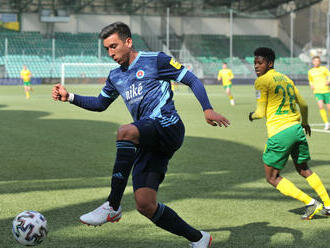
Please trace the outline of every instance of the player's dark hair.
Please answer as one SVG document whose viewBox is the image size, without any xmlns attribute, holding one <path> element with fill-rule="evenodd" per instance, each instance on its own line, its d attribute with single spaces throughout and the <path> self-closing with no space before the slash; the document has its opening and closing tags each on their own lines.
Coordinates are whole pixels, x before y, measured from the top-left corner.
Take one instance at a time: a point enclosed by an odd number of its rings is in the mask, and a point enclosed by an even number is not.
<svg viewBox="0 0 330 248">
<path fill-rule="evenodd" d="M 322 60 L 319 58 L 321 57 L 317 55 L 315 56 L 314 57 L 313 55 L 312 60 L 317 59 Z"/>
<path fill-rule="evenodd" d="M 131 32 L 129 26 L 122 22 L 116 22 L 107 26 L 102 29 L 99 35 L 99 38 L 104 39 L 108 38 L 111 35 L 115 33 L 117 33 L 119 37 L 122 41 L 124 41 L 128 38 L 131 38 Z"/>
<path fill-rule="evenodd" d="M 254 56 L 260 56 L 265 58 L 268 62 L 272 62 L 274 63 L 276 56 L 275 58 L 275 53 L 272 49 L 265 47 L 261 47 L 257 48 L 254 52 Z"/>
</svg>

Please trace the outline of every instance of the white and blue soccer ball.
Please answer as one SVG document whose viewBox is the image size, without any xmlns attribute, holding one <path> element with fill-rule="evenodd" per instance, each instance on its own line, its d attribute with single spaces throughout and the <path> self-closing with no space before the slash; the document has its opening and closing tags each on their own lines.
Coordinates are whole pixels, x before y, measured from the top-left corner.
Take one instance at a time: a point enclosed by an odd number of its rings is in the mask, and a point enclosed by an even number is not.
<svg viewBox="0 0 330 248">
<path fill-rule="evenodd" d="M 28 246 L 32 246 L 40 244 L 46 237 L 48 232 L 47 225 L 47 221 L 45 217 L 40 213 L 36 211 L 23 211 L 14 218 L 12 225 L 12 232 L 14 237 L 20 244 Z"/>
</svg>

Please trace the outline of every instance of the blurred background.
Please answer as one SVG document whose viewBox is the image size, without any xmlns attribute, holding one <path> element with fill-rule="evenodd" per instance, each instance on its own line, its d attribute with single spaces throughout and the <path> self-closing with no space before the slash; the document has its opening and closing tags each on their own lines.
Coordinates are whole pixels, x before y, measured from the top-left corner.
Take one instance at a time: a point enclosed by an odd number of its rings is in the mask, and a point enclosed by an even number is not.
<svg viewBox="0 0 330 248">
<path fill-rule="evenodd" d="M 275 68 L 295 79 L 297 84 L 307 84 L 307 71 L 310 67 L 312 55 L 320 55 L 323 64 L 329 65 L 329 0 L 297 0 L 293 1 L 281 0 L 194 0 L 80 0 L 0 0 L 0 84 L 21 84 L 20 73 L 24 64 L 32 71 L 32 84 L 43 84 L 61 81 L 67 83 L 104 83 L 110 68 L 117 66 L 107 54 L 101 42 L 98 38 L 98 34 L 103 27 L 115 21 L 121 21 L 129 25 L 133 34 L 134 45 L 137 50 L 152 51 L 164 51 L 185 65 L 207 84 L 216 84 L 217 73 L 223 62 L 227 62 L 235 75 L 234 84 L 251 84 L 255 78 L 253 68 L 253 50 L 261 46 L 271 47 L 275 50 L 277 57 Z"/>
</svg>

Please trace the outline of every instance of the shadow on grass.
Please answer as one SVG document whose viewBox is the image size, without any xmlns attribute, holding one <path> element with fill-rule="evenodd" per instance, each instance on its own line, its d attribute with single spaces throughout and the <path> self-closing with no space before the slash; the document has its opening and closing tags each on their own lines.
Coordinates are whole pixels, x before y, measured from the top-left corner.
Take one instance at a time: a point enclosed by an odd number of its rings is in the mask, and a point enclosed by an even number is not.
<svg viewBox="0 0 330 248">
<path fill-rule="evenodd" d="M 12 111 L 0 110 L 0 135 L 1 139 L 0 148 L 1 167 L 0 182 L 0 194 L 12 194 L 14 199 L 16 193 L 39 191 L 44 191 L 104 187 L 110 187 L 110 178 L 115 157 L 115 133 L 118 127 L 116 123 L 97 121 L 61 119 L 45 119 L 50 113 L 31 111 Z M 198 194 L 198 198 L 213 199 L 257 199 L 286 200 L 287 198 L 278 195 L 269 194 L 273 189 L 265 183 L 265 187 L 239 187 L 245 183 L 252 183 L 264 177 L 261 155 L 262 151 L 240 143 L 223 140 L 187 136 L 183 146 L 176 154 L 170 162 L 168 173 L 164 182 L 160 189 L 159 199 L 164 202 L 193 198 Z M 105 200 L 108 195 L 103 195 L 100 199 L 59 208 L 56 208 L 56 201 L 53 209 L 42 213 L 49 219 L 52 232 L 67 227 L 81 225 L 78 221 L 80 215 L 93 209 Z M 283 232 L 291 230 L 294 236 L 301 238 L 299 232 L 292 229 L 269 226 L 264 222 L 235 227 L 227 227 L 232 230 L 232 238 L 234 244 L 238 240 L 242 232 L 252 232 L 256 229 L 267 229 L 266 237 L 260 238 L 268 240 L 273 232 Z M 122 201 L 125 211 L 135 210 L 135 206 L 132 193 L 126 195 Z M 132 241 L 126 240 L 117 240 L 112 237 L 105 238 L 116 247 L 129 247 Z M 11 219 L 0 219 L 0 226 L 11 226 Z M 151 247 L 177 247 L 165 240 L 163 246 L 155 244 Z M 313 161 L 318 165 L 327 165 L 329 161 Z M 138 244 L 130 247 L 146 247 L 139 241 L 133 239 Z M 7 229 L 0 232 L 0 237 L 7 237 Z M 80 237 L 84 241 L 94 240 L 94 237 Z M 69 247 L 93 247 L 88 245 L 77 246 L 75 244 Z M 149 236 L 146 243 L 153 239 Z M 109 247 L 105 244 L 97 247 Z M 29 207 L 22 205 L 23 210 Z M 219 231 L 226 229 L 220 227 Z M 141 240 L 141 236 L 135 238 Z"/>
<path fill-rule="evenodd" d="M 275 247 L 271 245 L 271 238 L 275 235 L 281 233 L 290 234 L 292 237 L 292 242 L 284 244 L 279 244 L 275 246 L 278 247 L 302 247 L 299 245 L 305 245 L 302 239 L 303 235 L 302 232 L 291 228 L 276 226 L 271 226 L 269 222 L 257 222 L 239 226 L 232 226 L 206 230 L 213 233 L 216 232 L 224 232 L 228 231 L 230 232 L 228 240 L 224 242 L 217 242 L 217 247 Z"/>
</svg>

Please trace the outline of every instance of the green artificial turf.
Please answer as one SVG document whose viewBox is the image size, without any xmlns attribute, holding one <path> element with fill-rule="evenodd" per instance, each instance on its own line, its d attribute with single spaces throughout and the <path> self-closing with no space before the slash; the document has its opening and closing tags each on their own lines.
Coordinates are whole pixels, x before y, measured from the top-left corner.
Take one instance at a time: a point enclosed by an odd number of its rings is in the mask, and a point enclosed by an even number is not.
<svg viewBox="0 0 330 248">
<path fill-rule="evenodd" d="M 79 216 L 94 209 L 104 202 L 109 192 L 110 179 L 115 156 L 116 129 L 122 124 L 129 124 L 132 120 L 121 99 L 117 99 L 105 112 L 95 113 L 84 110 L 68 103 L 61 103 L 51 100 L 51 85 L 35 86 L 30 100 L 26 100 L 21 86 L 0 86 L 0 248 L 21 247 L 14 239 L 11 232 L 11 222 L 16 215 L 24 210 L 33 210 L 41 212 L 48 220 L 49 233 L 47 239 L 39 247 L 74 248 L 108 247 L 119 248 L 172 248 L 187 247 L 188 243 L 185 239 L 166 232 L 155 226 L 135 210 L 134 198 L 130 179 L 122 202 L 123 216 L 119 223 L 113 224 L 109 223 L 97 228 L 82 225 L 79 221 Z M 178 86 L 174 98 L 177 109 L 185 124 L 186 134 L 184 144 L 171 160 L 166 178 L 159 190 L 158 199 L 172 208 L 183 218 L 194 227 L 211 232 L 213 239 L 213 247 L 328 247 L 330 242 L 330 219 L 318 215 L 311 221 L 300 221 L 303 204 L 293 199 L 284 196 L 265 182 L 261 157 L 267 137 L 264 119 L 250 123 L 247 114 L 255 109 L 255 95 L 253 86 L 233 86 L 232 90 L 237 105 L 232 107 L 221 86 L 206 86 L 213 108 L 228 118 L 232 124 L 227 128 L 212 127 L 206 123 L 200 106 L 192 93 L 184 86 Z M 330 189 L 330 133 L 318 132 L 314 131 L 308 140 L 312 157 L 311 168 L 318 173 L 327 188 Z M 290 160 L 282 174 L 311 196 L 318 198 L 306 181 L 296 173 Z M 318 108 L 308 86 L 297 86 L 309 104 L 310 123 L 316 124 L 321 123 Z M 83 95 L 98 95 L 103 85 L 68 85 L 67 90 Z M 312 127 L 321 130 L 321 126 Z"/>
</svg>

